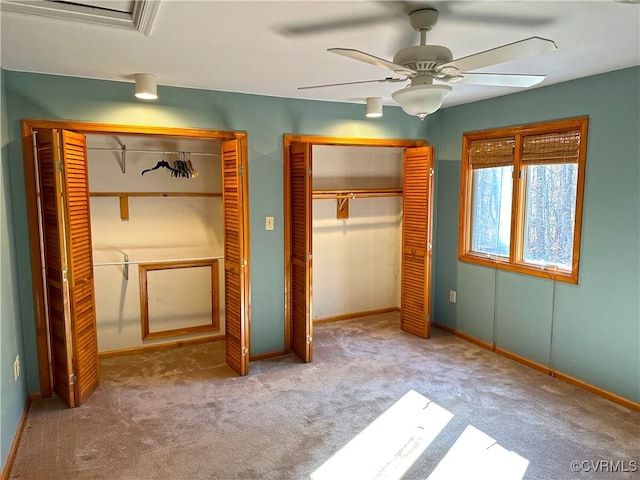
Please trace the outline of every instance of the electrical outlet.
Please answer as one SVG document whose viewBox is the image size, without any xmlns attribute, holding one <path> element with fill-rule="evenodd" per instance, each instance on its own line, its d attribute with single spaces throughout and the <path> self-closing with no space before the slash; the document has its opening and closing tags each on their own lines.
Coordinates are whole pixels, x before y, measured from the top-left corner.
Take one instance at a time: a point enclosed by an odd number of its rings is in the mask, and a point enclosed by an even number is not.
<svg viewBox="0 0 640 480">
<path fill-rule="evenodd" d="M 449 293 L 449 300 L 450 302 L 455 304 L 456 302 L 456 298 L 457 296 L 456 291 L 452 290 L 450 290 Z"/>
<path fill-rule="evenodd" d="M 274 230 L 274 217 L 272 216 L 268 216 L 266 217 L 265 218 L 265 230 L 270 231 Z"/>
<path fill-rule="evenodd" d="M 17 355 L 14 364 L 14 377 L 15 381 L 17 381 L 19 377 L 20 373 L 20 362 L 19 355 Z"/>
</svg>

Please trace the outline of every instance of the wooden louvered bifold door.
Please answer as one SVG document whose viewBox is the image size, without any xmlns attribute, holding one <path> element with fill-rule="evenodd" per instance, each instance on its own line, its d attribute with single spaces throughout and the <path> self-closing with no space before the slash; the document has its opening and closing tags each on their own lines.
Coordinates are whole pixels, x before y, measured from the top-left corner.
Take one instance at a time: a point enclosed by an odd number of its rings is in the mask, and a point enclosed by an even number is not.
<svg viewBox="0 0 640 480">
<path fill-rule="evenodd" d="M 224 219 L 225 307 L 226 363 L 240 375 L 247 375 L 249 370 L 248 307 L 248 231 L 246 210 L 247 198 L 247 168 L 240 154 L 237 140 L 229 140 L 222 143 L 222 164 Z"/>
<path fill-rule="evenodd" d="M 85 137 L 77 133 L 59 130 L 42 130 L 37 133 L 37 158 L 40 183 L 46 285 L 53 377 L 53 391 L 66 403 L 72 407 L 81 405 L 98 385 L 98 360 L 94 297 L 94 286 L 90 226 L 89 200 Z"/>
<path fill-rule="evenodd" d="M 291 200 L 290 204 L 291 232 L 291 256 L 290 260 L 291 276 L 291 348 L 298 357 L 305 362 L 312 362 L 312 332 L 311 315 L 312 261 L 311 257 L 312 243 L 310 227 L 312 219 L 311 200 L 311 145 L 304 143 L 291 143 L 290 148 L 290 182 Z"/>
<path fill-rule="evenodd" d="M 61 131 L 62 143 L 63 171 L 66 205 L 66 231 L 69 268 L 70 302 L 74 355 L 76 405 L 82 404 L 98 385 L 98 354 L 94 294 L 94 284 L 89 199 L 86 142 L 84 135 L 67 131 Z"/>
<path fill-rule="evenodd" d="M 404 158 L 403 205 L 402 264 L 401 319 L 401 329 L 423 338 L 429 338 L 429 330 L 431 303 L 431 248 L 432 222 L 433 148 L 429 147 L 406 148 Z"/>
<path fill-rule="evenodd" d="M 42 243 L 46 292 L 45 290 L 49 330 L 52 382 L 52 390 L 67 406 L 73 406 L 75 402 L 73 388 L 71 382 L 72 368 L 71 330 L 70 317 L 66 308 L 67 302 L 67 286 L 63 279 L 63 272 L 66 268 L 66 256 L 63 251 L 65 243 L 63 226 L 62 186 L 57 159 L 58 143 L 56 133 L 46 130 L 37 133 L 37 165 L 40 193 L 40 207 L 42 223 Z"/>
</svg>

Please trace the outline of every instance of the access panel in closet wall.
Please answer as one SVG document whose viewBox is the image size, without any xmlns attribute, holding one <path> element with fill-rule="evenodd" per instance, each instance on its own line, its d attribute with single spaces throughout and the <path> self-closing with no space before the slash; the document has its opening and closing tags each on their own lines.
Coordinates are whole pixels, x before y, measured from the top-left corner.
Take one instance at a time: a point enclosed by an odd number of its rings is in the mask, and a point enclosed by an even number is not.
<svg viewBox="0 0 640 480">
<path fill-rule="evenodd" d="M 398 308 L 400 304 L 402 213 L 403 148 L 386 147 L 329 146 L 313 145 L 313 223 L 313 319 L 318 321 Z"/>
<path fill-rule="evenodd" d="M 222 335 L 224 330 L 224 283 L 222 263 L 224 250 L 220 152 L 220 142 L 158 137 L 87 135 L 89 180 L 98 344 L 99 352 L 128 349 L 159 342 L 168 342 L 201 336 Z"/>
</svg>

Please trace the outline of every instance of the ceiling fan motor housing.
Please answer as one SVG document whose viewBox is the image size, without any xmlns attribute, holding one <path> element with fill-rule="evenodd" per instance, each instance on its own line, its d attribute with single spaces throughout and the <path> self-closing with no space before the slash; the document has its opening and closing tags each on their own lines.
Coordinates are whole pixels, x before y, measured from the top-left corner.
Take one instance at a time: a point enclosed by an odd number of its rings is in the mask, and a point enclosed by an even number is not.
<svg viewBox="0 0 640 480">
<path fill-rule="evenodd" d="M 452 53 L 447 47 L 436 45 L 419 45 L 401 49 L 395 55 L 393 59 L 393 63 L 405 66 L 417 71 L 429 71 L 434 70 L 437 65 L 451 62 L 453 59 Z"/>
<path fill-rule="evenodd" d="M 417 31 L 423 30 L 425 31 L 429 31 L 436 25 L 438 18 L 438 12 L 436 9 L 427 7 L 415 10 L 409 14 L 409 18 L 411 26 Z"/>
</svg>

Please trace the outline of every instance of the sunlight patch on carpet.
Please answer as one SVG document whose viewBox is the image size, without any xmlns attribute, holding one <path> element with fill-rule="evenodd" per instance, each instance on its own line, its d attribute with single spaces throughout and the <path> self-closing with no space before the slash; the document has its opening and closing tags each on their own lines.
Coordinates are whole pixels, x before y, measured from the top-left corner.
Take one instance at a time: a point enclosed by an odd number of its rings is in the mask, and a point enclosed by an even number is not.
<svg viewBox="0 0 640 480">
<path fill-rule="evenodd" d="M 529 465 L 529 461 L 516 453 L 508 450 L 501 446 L 491 437 L 469 424 L 429 477 L 428 480 L 446 480 L 464 478 L 502 480 L 511 480 L 522 479 Z"/>
<path fill-rule="evenodd" d="M 422 453 L 444 428 L 453 417 L 452 413 L 436 404 L 417 392 L 411 390 L 401 398 L 315 471 L 311 475 L 311 480 L 332 480 L 344 478 L 369 480 L 374 479 L 400 479 Z"/>
</svg>

